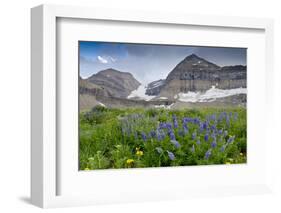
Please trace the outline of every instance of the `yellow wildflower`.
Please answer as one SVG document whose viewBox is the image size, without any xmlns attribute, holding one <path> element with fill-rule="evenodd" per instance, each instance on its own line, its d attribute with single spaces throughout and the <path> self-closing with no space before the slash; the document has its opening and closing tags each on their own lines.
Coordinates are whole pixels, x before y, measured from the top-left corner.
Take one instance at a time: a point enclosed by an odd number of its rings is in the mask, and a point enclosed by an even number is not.
<svg viewBox="0 0 281 213">
<path fill-rule="evenodd" d="M 143 155 L 143 151 L 139 150 L 136 152 L 136 155 L 140 157 L 141 156 Z"/>
<path fill-rule="evenodd" d="M 241 151 L 240 156 L 243 156 L 243 153 Z"/>
<path fill-rule="evenodd" d="M 129 165 L 133 164 L 134 162 L 134 160 L 132 159 L 127 159 L 126 163 Z"/>
<path fill-rule="evenodd" d="M 90 170 L 90 169 L 86 167 L 84 170 Z"/>
<path fill-rule="evenodd" d="M 231 162 L 227 162 L 224 164 L 231 164 Z"/>
</svg>

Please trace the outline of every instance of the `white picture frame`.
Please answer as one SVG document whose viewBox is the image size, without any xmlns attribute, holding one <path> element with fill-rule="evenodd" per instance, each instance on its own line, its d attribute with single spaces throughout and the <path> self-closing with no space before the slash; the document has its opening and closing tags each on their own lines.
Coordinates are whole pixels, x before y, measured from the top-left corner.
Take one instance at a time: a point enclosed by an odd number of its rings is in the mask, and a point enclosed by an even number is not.
<svg viewBox="0 0 281 213">
<path fill-rule="evenodd" d="M 61 184 L 59 176 L 61 167 L 58 164 L 59 154 L 57 141 L 58 137 L 57 126 L 58 110 L 57 89 L 60 83 L 57 79 L 57 22 L 59 18 L 69 19 L 119 21 L 117 22 L 150 23 L 169 27 L 178 26 L 197 26 L 211 28 L 223 28 L 229 30 L 250 29 L 262 31 L 264 36 L 264 67 L 262 75 L 267 76 L 263 80 L 266 86 L 262 90 L 265 95 L 263 108 L 267 109 L 265 120 L 269 123 L 271 118 L 272 96 L 269 94 L 273 87 L 272 83 L 273 75 L 273 21 L 269 19 L 246 18 L 236 17 L 224 17 L 167 13 L 155 13 L 143 11 L 127 11 L 107 9 L 66 6 L 42 5 L 31 9 L 31 55 L 32 59 L 31 68 L 31 95 L 32 99 L 31 108 L 31 199 L 33 204 L 43 208 L 69 206 L 100 204 L 98 203 L 135 202 L 145 200 L 160 200 L 202 196 L 245 194 L 269 192 L 271 187 L 271 181 L 270 149 L 267 149 L 267 153 L 263 156 L 267 160 L 265 164 L 256 174 L 264 173 L 264 178 L 253 184 L 238 182 L 232 185 L 227 184 L 223 184 L 216 186 L 206 186 L 200 187 L 199 183 L 193 182 L 194 188 L 183 187 L 184 191 L 174 186 L 164 190 L 151 189 L 155 190 L 147 195 L 142 194 L 136 194 L 132 191 L 123 191 L 120 193 L 131 193 L 130 196 L 121 196 L 117 193 L 110 194 L 108 190 L 98 197 L 97 195 L 70 194 L 66 195 L 58 193 L 58 185 Z M 179 175 L 184 175 L 186 168 L 175 170 L 168 167 L 168 174 L 172 172 Z M 269 136 L 270 129 L 265 130 L 266 148 L 268 148 L 270 143 Z M 161 175 L 149 168 L 145 173 L 151 173 L 155 175 Z M 139 173 L 136 169 L 133 172 L 125 170 L 121 172 L 121 176 L 125 173 Z"/>
</svg>

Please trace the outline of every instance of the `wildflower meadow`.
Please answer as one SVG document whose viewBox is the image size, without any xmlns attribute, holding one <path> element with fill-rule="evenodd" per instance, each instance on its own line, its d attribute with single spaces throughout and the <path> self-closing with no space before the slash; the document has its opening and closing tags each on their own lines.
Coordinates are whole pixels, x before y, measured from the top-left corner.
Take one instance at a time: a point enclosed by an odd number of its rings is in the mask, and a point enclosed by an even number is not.
<svg viewBox="0 0 281 213">
<path fill-rule="evenodd" d="M 81 112 L 79 118 L 79 135 L 79 156 L 80 170 L 112 169 L 127 168 L 163 167 L 174 166 L 208 165 L 219 164 L 237 164 L 246 163 L 247 157 L 247 136 L 246 109 L 241 107 L 229 108 L 222 109 L 218 108 L 183 109 L 179 110 L 171 109 L 147 109 L 141 108 L 119 109 L 112 109 L 99 106 L 87 112 Z"/>
</svg>

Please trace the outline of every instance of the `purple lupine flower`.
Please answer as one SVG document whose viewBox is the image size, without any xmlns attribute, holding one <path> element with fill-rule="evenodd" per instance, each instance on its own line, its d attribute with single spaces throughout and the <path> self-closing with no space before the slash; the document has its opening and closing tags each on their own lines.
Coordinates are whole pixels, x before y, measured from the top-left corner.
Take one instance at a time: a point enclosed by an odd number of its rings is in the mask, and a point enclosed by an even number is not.
<svg viewBox="0 0 281 213">
<path fill-rule="evenodd" d="M 211 149 L 209 149 L 205 154 L 204 158 L 207 160 L 208 160 L 211 155 Z"/>
<path fill-rule="evenodd" d="M 215 138 L 218 133 L 218 130 L 216 129 L 214 129 L 212 133 L 213 136 L 214 134 Z"/>
<path fill-rule="evenodd" d="M 157 129 L 156 133 L 158 141 L 162 141 L 165 137 L 165 132 L 161 129 Z"/>
<path fill-rule="evenodd" d="M 204 139 L 206 142 L 209 140 L 209 135 L 207 134 L 205 134 Z"/>
<path fill-rule="evenodd" d="M 224 152 L 226 148 L 227 145 L 225 143 L 220 149 L 221 152 Z"/>
<path fill-rule="evenodd" d="M 237 121 L 238 117 L 238 113 L 236 112 L 235 112 L 233 117 L 234 121 Z"/>
<path fill-rule="evenodd" d="M 211 125 L 211 130 L 214 131 L 217 129 L 215 125 Z"/>
<path fill-rule="evenodd" d="M 215 140 L 213 142 L 212 140 L 211 147 L 214 148 L 218 145 L 217 144 Z"/>
<path fill-rule="evenodd" d="M 222 114 L 221 112 L 218 119 L 219 122 L 222 121 L 222 120 L 224 116 L 223 112 Z"/>
<path fill-rule="evenodd" d="M 204 124 L 201 122 L 199 125 L 199 131 L 201 134 L 204 130 Z"/>
<path fill-rule="evenodd" d="M 156 150 L 159 154 L 163 153 L 163 149 L 161 147 L 157 147 L 155 148 Z"/>
<path fill-rule="evenodd" d="M 203 129 L 207 129 L 208 125 L 206 120 L 203 124 Z"/>
<path fill-rule="evenodd" d="M 155 138 L 156 137 L 156 133 L 153 129 L 152 132 L 151 130 L 149 134 L 151 138 Z"/>
<path fill-rule="evenodd" d="M 223 132 L 223 129 L 219 129 L 221 130 L 218 130 L 218 134 L 220 134 L 220 136 Z"/>
<path fill-rule="evenodd" d="M 196 145 L 200 145 L 201 143 L 200 139 L 198 138 L 196 143 L 198 144 Z"/>
<path fill-rule="evenodd" d="M 194 118 L 193 121 L 193 123 L 199 125 L 200 123 L 200 119 L 198 118 Z"/>
<path fill-rule="evenodd" d="M 162 122 L 159 124 L 159 128 L 162 129 L 172 129 L 172 124 L 170 123 L 166 123 Z"/>
<path fill-rule="evenodd" d="M 174 140 L 169 141 L 177 148 L 179 148 L 181 146 L 178 141 Z"/>
<path fill-rule="evenodd" d="M 188 129 L 187 125 L 185 125 L 183 126 L 184 134 L 188 134 Z"/>
<path fill-rule="evenodd" d="M 161 129 L 165 128 L 165 123 L 161 122 L 159 123 L 159 127 L 157 128 Z"/>
<path fill-rule="evenodd" d="M 171 160 L 175 160 L 175 156 L 172 152 L 168 151 L 167 151 L 169 159 Z"/>
<path fill-rule="evenodd" d="M 175 135 L 173 131 L 174 130 L 170 130 L 169 129 L 168 134 L 171 140 L 176 140 Z"/>
<path fill-rule="evenodd" d="M 141 135 L 144 142 L 148 141 L 147 140 L 147 137 L 145 133 L 143 132 L 142 131 Z"/>
<path fill-rule="evenodd" d="M 197 136 L 197 134 L 195 130 L 192 134 L 192 140 L 195 140 Z"/>
<path fill-rule="evenodd" d="M 159 128 L 157 128 L 156 133 L 158 141 L 161 141 L 162 139 L 162 135 Z"/>
<path fill-rule="evenodd" d="M 172 124 L 168 122 L 166 123 L 166 127 L 169 131 L 169 129 L 172 129 Z"/>
<path fill-rule="evenodd" d="M 229 128 L 230 125 L 230 119 L 228 115 L 226 117 L 226 123 Z"/>
<path fill-rule="evenodd" d="M 234 141 L 235 137 L 236 136 L 231 136 L 233 137 L 229 137 L 227 141 L 228 144 L 232 143 Z"/>
<path fill-rule="evenodd" d="M 157 137 L 158 141 L 162 141 L 162 134 L 157 134 Z"/>
<path fill-rule="evenodd" d="M 216 120 L 216 114 L 212 114 L 210 117 L 211 120 Z"/>
<path fill-rule="evenodd" d="M 188 123 L 192 121 L 193 119 L 192 118 L 184 117 L 183 119 L 183 123 Z"/>
<path fill-rule="evenodd" d="M 178 123 L 176 115 L 174 115 L 172 116 L 174 128 L 178 128 Z"/>
<path fill-rule="evenodd" d="M 214 140 L 216 140 L 216 135 L 217 137 L 216 132 L 213 132 L 211 136 L 213 139 Z"/>
<path fill-rule="evenodd" d="M 195 152 L 195 148 L 194 144 L 193 144 L 190 150 L 191 150 L 192 154 L 193 153 Z"/>
<path fill-rule="evenodd" d="M 221 112 L 219 116 L 219 119 L 217 120 L 221 121 L 225 118 L 227 117 L 227 113 L 225 112 Z"/>
</svg>

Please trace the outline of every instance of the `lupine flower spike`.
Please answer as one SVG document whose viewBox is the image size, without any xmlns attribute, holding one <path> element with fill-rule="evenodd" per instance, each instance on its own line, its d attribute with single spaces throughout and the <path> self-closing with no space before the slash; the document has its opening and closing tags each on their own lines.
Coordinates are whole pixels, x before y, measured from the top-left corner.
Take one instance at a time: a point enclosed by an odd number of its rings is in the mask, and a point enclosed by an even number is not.
<svg viewBox="0 0 281 213">
<path fill-rule="evenodd" d="M 205 154 L 205 159 L 208 160 L 211 155 L 211 149 L 209 149 Z"/>
<path fill-rule="evenodd" d="M 168 151 L 167 151 L 169 159 L 171 160 L 175 160 L 175 156 L 172 152 Z"/>
<path fill-rule="evenodd" d="M 175 140 L 171 140 L 171 143 L 177 148 L 181 147 L 180 146 L 179 142 Z"/>
</svg>

